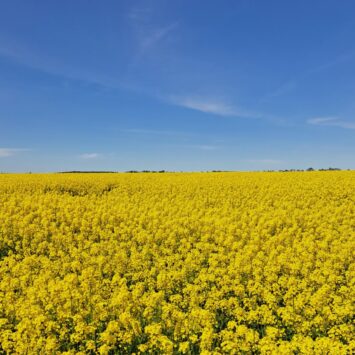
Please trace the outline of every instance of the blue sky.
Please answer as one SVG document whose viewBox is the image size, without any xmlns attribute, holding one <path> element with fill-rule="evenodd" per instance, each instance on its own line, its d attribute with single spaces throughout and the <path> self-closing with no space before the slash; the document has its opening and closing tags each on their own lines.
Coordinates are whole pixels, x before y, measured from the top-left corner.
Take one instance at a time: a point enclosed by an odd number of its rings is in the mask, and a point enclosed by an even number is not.
<svg viewBox="0 0 355 355">
<path fill-rule="evenodd" d="M 355 168 L 355 2 L 350 0 L 294 1 L 184 1 L 110 1 L 66 0 L 60 1 L 6 0 L 0 2 L 0 171 L 114 170 L 123 171 L 132 169 L 201 170 L 221 169 L 232 170 L 252 170 L 321 167 Z"/>
</svg>

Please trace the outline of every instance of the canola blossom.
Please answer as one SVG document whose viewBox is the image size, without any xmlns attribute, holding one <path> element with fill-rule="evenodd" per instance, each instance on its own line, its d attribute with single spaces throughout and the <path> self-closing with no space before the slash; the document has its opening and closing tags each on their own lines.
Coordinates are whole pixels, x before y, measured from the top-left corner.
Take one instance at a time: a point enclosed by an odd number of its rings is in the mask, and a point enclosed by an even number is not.
<svg viewBox="0 0 355 355">
<path fill-rule="evenodd" d="M 0 353 L 13 354 L 347 354 L 355 353 L 354 301 L 355 297 L 355 171 L 330 171 L 325 172 L 261 173 L 71 174 L 0 174 Z"/>
</svg>

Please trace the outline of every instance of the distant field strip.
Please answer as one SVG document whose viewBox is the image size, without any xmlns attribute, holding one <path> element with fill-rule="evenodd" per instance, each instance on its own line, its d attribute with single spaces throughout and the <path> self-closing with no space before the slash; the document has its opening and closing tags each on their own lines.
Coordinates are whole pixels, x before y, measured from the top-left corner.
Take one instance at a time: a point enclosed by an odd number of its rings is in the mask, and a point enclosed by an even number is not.
<svg viewBox="0 0 355 355">
<path fill-rule="evenodd" d="M 0 174 L 0 353 L 17 354 L 140 354 L 355 354 L 354 302 L 355 298 L 355 171 L 267 173 L 61 174 Z"/>
</svg>

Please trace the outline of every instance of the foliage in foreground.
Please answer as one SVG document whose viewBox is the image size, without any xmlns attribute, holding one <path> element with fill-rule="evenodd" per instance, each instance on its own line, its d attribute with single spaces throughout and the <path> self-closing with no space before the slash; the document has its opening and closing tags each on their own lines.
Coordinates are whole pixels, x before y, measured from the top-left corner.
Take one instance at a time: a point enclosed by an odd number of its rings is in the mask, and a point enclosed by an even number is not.
<svg viewBox="0 0 355 355">
<path fill-rule="evenodd" d="M 355 352 L 354 330 L 354 255 L 355 245 L 354 222 L 355 172 L 313 172 L 305 173 L 128 174 L 28 175 L 0 175 L 0 353 L 83 353 L 241 354 L 346 354 Z"/>
</svg>

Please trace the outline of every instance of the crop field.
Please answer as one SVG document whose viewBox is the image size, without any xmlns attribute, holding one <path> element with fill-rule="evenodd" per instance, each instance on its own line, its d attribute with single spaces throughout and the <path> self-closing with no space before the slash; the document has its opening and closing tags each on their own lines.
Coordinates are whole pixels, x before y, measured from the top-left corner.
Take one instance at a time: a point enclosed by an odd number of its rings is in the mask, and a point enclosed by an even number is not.
<svg viewBox="0 0 355 355">
<path fill-rule="evenodd" d="M 355 354 L 354 302 L 355 298 L 355 171 L 326 171 L 319 172 L 267 173 L 61 174 L 0 174 L 0 353 L 18 354 L 260 354 Z"/>
</svg>

